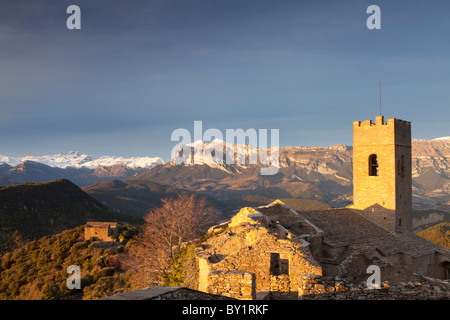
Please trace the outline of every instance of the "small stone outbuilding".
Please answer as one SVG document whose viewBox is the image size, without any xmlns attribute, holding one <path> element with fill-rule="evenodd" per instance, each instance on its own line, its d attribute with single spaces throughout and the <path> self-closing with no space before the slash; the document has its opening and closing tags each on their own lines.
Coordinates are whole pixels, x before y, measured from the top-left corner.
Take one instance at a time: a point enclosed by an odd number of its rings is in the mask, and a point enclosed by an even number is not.
<svg viewBox="0 0 450 320">
<path fill-rule="evenodd" d="M 94 241 L 109 242 L 113 242 L 118 235 L 118 228 L 116 222 L 88 222 L 85 226 L 85 241 L 90 239 Z"/>
</svg>

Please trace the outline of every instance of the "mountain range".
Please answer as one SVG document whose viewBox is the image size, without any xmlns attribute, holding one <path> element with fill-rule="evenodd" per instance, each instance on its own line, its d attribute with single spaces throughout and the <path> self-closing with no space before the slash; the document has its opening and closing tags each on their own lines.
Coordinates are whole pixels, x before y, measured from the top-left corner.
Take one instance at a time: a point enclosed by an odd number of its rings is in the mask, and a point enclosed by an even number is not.
<svg viewBox="0 0 450 320">
<path fill-rule="evenodd" d="M 70 152 L 52 155 L 30 156 L 19 157 L 0 155 L 0 162 L 11 166 L 15 166 L 27 161 L 31 161 L 41 163 L 53 167 L 62 168 L 66 168 L 70 167 L 75 168 L 88 168 L 93 169 L 100 166 L 103 167 L 117 165 L 117 164 L 124 165 L 131 169 L 148 169 L 158 164 L 164 164 L 164 160 L 159 157 L 131 157 L 127 158 L 114 156 L 105 156 L 95 159 L 85 154 L 81 154 L 76 151 L 68 151 Z"/>
<path fill-rule="evenodd" d="M 256 195 L 277 198 L 285 197 L 315 199 L 326 202 L 338 208 L 352 203 L 352 147 L 344 145 L 333 145 L 328 147 L 284 147 L 279 149 L 280 160 L 278 173 L 271 176 L 260 175 L 260 165 L 228 164 L 219 155 L 214 162 L 203 165 L 194 164 L 192 155 L 186 156 L 182 164 L 176 152 L 173 160 L 132 176 L 127 179 L 149 180 L 183 189 L 205 193 L 218 199 L 225 200 L 236 198 L 241 198 L 248 195 Z M 450 200 L 450 138 L 445 137 L 433 140 L 412 140 L 413 206 L 416 209 L 433 209 L 449 210 Z M 231 147 L 220 141 L 215 140 L 209 143 L 203 143 L 202 149 L 210 148 L 220 150 L 220 145 L 223 144 L 224 155 Z M 241 147 L 241 157 L 249 157 L 252 153 L 259 152 L 253 147 Z"/>
<path fill-rule="evenodd" d="M 138 173 L 149 169 L 159 164 L 164 164 L 163 159 L 158 157 L 133 157 L 129 158 L 115 157 L 103 157 L 93 160 L 92 158 L 77 152 L 70 152 L 63 154 L 16 158 L 4 156 L 0 156 L 0 186 L 25 183 L 30 182 L 45 182 L 62 178 L 67 179 L 80 186 L 91 185 L 102 181 L 115 179 L 119 178 L 123 179 Z"/>
<path fill-rule="evenodd" d="M 0 156 L 0 161 L 5 161 L 0 166 L 0 185 L 18 184 L 32 181 L 42 182 L 63 178 L 85 187 L 104 181 L 119 180 L 130 181 L 134 180 L 155 182 L 161 185 L 202 193 L 222 201 L 241 199 L 247 196 L 261 196 L 269 198 L 293 198 L 316 199 L 336 207 L 344 206 L 352 203 L 352 146 L 334 145 L 327 147 L 283 147 L 279 149 L 279 169 L 277 174 L 264 176 L 260 174 L 260 164 L 228 164 L 223 156 L 231 151 L 236 151 L 235 159 L 248 159 L 253 156 L 259 156 L 260 150 L 248 145 L 228 145 L 219 139 L 208 143 L 197 141 L 190 145 L 220 151 L 215 157 L 203 158 L 204 164 L 191 164 L 191 154 L 182 163 L 176 152 L 174 158 L 166 163 L 160 158 L 140 157 L 129 158 L 103 157 L 95 160 L 88 156 L 77 152 L 48 156 L 15 158 Z M 413 205 L 414 209 L 438 209 L 449 211 L 450 199 L 450 137 L 445 137 L 432 140 L 412 140 Z M 15 166 L 13 161 L 23 161 Z"/>
</svg>

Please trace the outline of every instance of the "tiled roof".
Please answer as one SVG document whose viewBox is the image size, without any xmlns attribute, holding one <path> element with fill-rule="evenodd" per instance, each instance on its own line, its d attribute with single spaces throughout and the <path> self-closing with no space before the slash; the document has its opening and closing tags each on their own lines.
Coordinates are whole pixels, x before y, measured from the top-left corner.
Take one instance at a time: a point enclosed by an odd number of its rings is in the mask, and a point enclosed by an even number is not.
<svg viewBox="0 0 450 320">
<path fill-rule="evenodd" d="M 434 244 L 414 234 L 394 234 L 381 227 L 369 220 L 358 214 L 356 210 L 345 208 L 334 209 L 307 211 L 300 212 L 300 214 L 313 224 L 324 231 L 324 241 L 329 244 L 337 246 L 351 246 L 356 248 L 363 253 L 369 254 L 376 249 L 384 255 L 389 255 L 399 253 L 405 253 L 414 256 L 419 256 L 437 251 L 446 253 L 448 255 L 450 251 Z"/>
</svg>

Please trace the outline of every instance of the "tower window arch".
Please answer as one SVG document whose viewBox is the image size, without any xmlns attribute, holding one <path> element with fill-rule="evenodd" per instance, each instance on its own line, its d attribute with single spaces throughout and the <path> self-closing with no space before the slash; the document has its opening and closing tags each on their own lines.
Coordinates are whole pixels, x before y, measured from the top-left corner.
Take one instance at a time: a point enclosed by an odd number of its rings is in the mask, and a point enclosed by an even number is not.
<svg viewBox="0 0 450 320">
<path fill-rule="evenodd" d="M 369 156 L 369 176 L 378 176 L 378 162 L 377 155 L 375 154 L 373 154 Z"/>
</svg>

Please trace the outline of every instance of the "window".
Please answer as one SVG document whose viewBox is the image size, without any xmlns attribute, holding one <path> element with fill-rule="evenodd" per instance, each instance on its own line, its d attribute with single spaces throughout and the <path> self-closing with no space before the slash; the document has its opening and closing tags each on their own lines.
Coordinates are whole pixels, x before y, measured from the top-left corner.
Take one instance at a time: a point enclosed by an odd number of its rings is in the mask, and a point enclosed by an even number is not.
<svg viewBox="0 0 450 320">
<path fill-rule="evenodd" d="M 272 275 L 276 275 L 289 274 L 289 260 L 287 259 L 281 259 L 280 257 L 280 253 L 271 253 L 270 256 L 270 274 Z"/>
<path fill-rule="evenodd" d="M 377 155 L 375 154 L 373 154 L 369 156 L 369 176 L 378 176 L 378 162 Z"/>
</svg>

